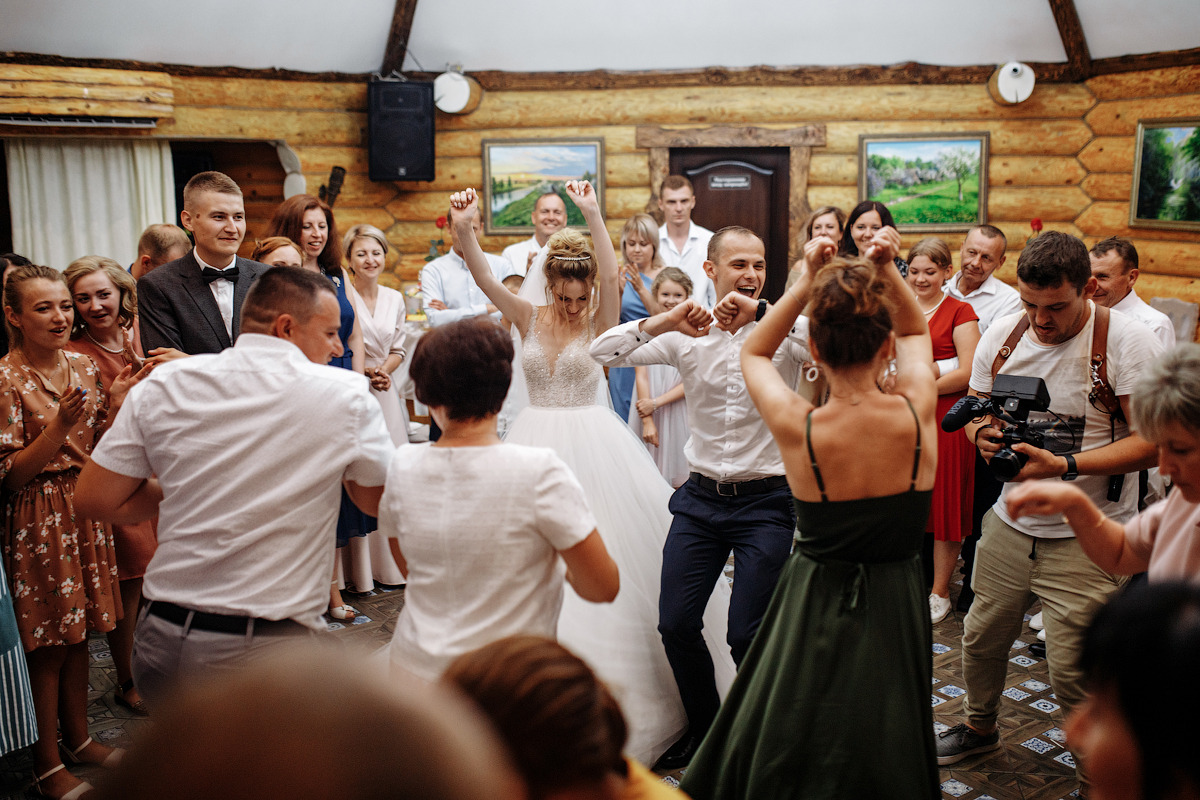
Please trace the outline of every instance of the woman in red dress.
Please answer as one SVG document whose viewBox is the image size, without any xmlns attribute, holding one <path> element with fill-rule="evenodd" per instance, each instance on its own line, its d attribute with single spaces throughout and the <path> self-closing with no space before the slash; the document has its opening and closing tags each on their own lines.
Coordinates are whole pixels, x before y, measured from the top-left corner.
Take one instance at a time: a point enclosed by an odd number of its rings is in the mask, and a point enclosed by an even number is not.
<svg viewBox="0 0 1200 800">
<path fill-rule="evenodd" d="M 966 393 L 976 346 L 980 338 L 977 317 L 970 305 L 945 294 L 942 288 L 953 272 L 951 252 L 945 241 L 929 236 L 917 243 L 909 252 L 907 281 L 912 288 L 928 322 L 938 375 L 937 386 L 939 396 L 936 414 L 939 421 L 954 403 Z M 938 428 L 938 462 L 928 529 L 934 534 L 933 551 L 934 579 L 929 601 L 932 623 L 939 623 L 950 611 L 949 582 L 958 558 L 964 536 L 971 528 L 974 458 L 974 447 L 960 431 L 948 433 Z"/>
</svg>

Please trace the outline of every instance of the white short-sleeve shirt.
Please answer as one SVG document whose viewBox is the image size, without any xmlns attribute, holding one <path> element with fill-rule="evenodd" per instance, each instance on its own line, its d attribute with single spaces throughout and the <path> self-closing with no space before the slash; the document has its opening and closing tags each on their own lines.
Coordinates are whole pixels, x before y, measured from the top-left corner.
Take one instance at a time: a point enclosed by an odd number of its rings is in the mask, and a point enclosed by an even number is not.
<svg viewBox="0 0 1200 800">
<path fill-rule="evenodd" d="M 1089 402 L 1091 347 L 1095 317 L 1095 304 L 1089 301 L 1089 319 L 1082 330 L 1065 343 L 1049 346 L 1034 341 L 1031 329 L 1025 332 L 1000 370 L 1000 374 L 1039 377 L 1045 381 L 1050 397 L 1050 413 L 1030 412 L 1030 428 L 1046 433 L 1048 449 L 1058 455 L 1090 450 L 1107 445 L 1113 440 L 1109 416 Z M 1107 349 L 1107 379 L 1117 396 L 1130 395 L 1144 368 L 1164 350 L 1147 327 L 1119 313 L 1110 315 Z M 992 386 L 991 366 L 995 357 L 1025 311 L 997 319 L 980 340 L 975 353 L 969 386 L 978 393 L 991 394 Z M 1127 475 L 1119 502 L 1107 500 L 1110 476 L 1080 474 L 1075 483 L 1108 517 L 1124 523 L 1136 512 L 1138 481 L 1135 475 Z M 1044 538 L 1069 538 L 1075 535 L 1060 515 L 1009 517 L 1006 498 L 1015 483 L 1008 482 L 992 510 L 1008 525 L 1029 535 Z M 1117 441 L 1131 435 L 1127 423 L 1116 423 L 1115 434 Z"/>
<path fill-rule="evenodd" d="M 506 636 L 524 633 L 555 638 L 566 567 L 557 553 L 579 544 L 597 527 L 580 485 L 566 465 L 551 450 L 512 444 L 477 447 L 436 447 L 424 444 L 400 447 L 392 461 L 379 511 L 379 531 L 397 540 L 408 567 L 405 603 L 388 650 L 392 663 L 434 681 L 455 657 Z"/>
<path fill-rule="evenodd" d="M 394 449 L 380 409 L 363 374 L 310 362 L 294 344 L 262 334 L 241 333 L 234 346 L 218 354 L 204 354 L 163 364 L 131 390 L 113 424 L 92 456 L 100 467 L 128 477 L 158 476 L 164 496 L 159 509 L 158 548 L 145 573 L 143 591 L 147 599 L 171 602 L 194 610 L 278 620 L 291 619 L 319 630 L 328 603 L 343 479 L 365 486 L 381 486 Z"/>
</svg>

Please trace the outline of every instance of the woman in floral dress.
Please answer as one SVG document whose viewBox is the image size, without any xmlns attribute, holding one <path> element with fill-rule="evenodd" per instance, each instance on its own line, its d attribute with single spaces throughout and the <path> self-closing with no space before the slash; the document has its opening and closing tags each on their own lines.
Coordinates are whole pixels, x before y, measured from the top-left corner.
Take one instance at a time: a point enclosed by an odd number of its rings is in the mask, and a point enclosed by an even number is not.
<svg viewBox="0 0 1200 800">
<path fill-rule="evenodd" d="M 113 381 L 111 397 L 101 386 L 99 369 L 88 356 L 64 352 L 74 320 L 73 304 L 61 273 L 48 267 L 30 266 L 15 271 L 4 288 L 5 316 L 13 349 L 0 360 L 0 477 L 7 498 L 3 561 L 10 580 L 17 625 L 29 668 L 39 735 L 33 748 L 35 792 L 50 798 L 76 798 L 91 788 L 64 769 L 63 756 L 72 762 L 112 765 L 121 753 L 91 740 L 87 726 L 88 657 L 86 639 L 88 630 L 111 631 L 121 613 L 115 551 L 108 526 L 74 516 L 73 494 L 78 474 L 101 432 L 136 379 L 129 367 Z M 58 742 L 59 726 L 62 732 L 61 757 Z"/>
</svg>

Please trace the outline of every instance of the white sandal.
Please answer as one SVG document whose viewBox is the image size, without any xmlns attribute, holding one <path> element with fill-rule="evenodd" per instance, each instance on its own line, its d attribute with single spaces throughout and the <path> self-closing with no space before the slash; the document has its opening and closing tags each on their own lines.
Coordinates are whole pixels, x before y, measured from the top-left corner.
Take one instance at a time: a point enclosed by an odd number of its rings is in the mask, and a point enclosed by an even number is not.
<svg viewBox="0 0 1200 800">
<path fill-rule="evenodd" d="M 347 604 L 336 607 L 330 607 L 327 612 L 331 618 L 338 620 L 354 620 L 361 612 Z"/>
<path fill-rule="evenodd" d="M 60 742 L 60 750 L 67 760 L 75 764 L 80 764 L 89 763 L 82 760 L 79 755 L 88 745 L 95 742 L 89 735 L 76 749 L 69 749 L 65 742 Z M 99 765 L 103 768 L 113 768 L 119 764 L 125 752 L 124 748 L 111 748 L 111 751 Z"/>
<path fill-rule="evenodd" d="M 85 781 L 66 793 L 58 797 L 45 793 L 41 787 L 41 783 L 58 772 L 66 768 L 66 764 L 60 764 L 40 776 L 35 776 L 30 790 L 35 796 L 52 800 L 78 800 L 94 790 L 93 786 Z"/>
</svg>

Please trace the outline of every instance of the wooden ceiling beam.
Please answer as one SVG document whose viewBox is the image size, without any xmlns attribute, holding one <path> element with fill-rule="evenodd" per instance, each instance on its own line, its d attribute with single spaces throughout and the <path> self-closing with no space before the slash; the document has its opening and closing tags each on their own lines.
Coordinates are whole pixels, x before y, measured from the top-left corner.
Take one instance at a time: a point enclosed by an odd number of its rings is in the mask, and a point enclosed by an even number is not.
<svg viewBox="0 0 1200 800">
<path fill-rule="evenodd" d="M 1057 25 L 1067 58 L 1069 80 L 1082 81 L 1091 76 L 1092 63 L 1085 35 L 1073 0 L 1048 0 Z"/>
<path fill-rule="evenodd" d="M 380 71 L 384 77 L 401 70 L 407 50 L 407 44 L 410 36 L 417 4 L 417 0 L 396 0 L 392 22 Z"/>
</svg>

